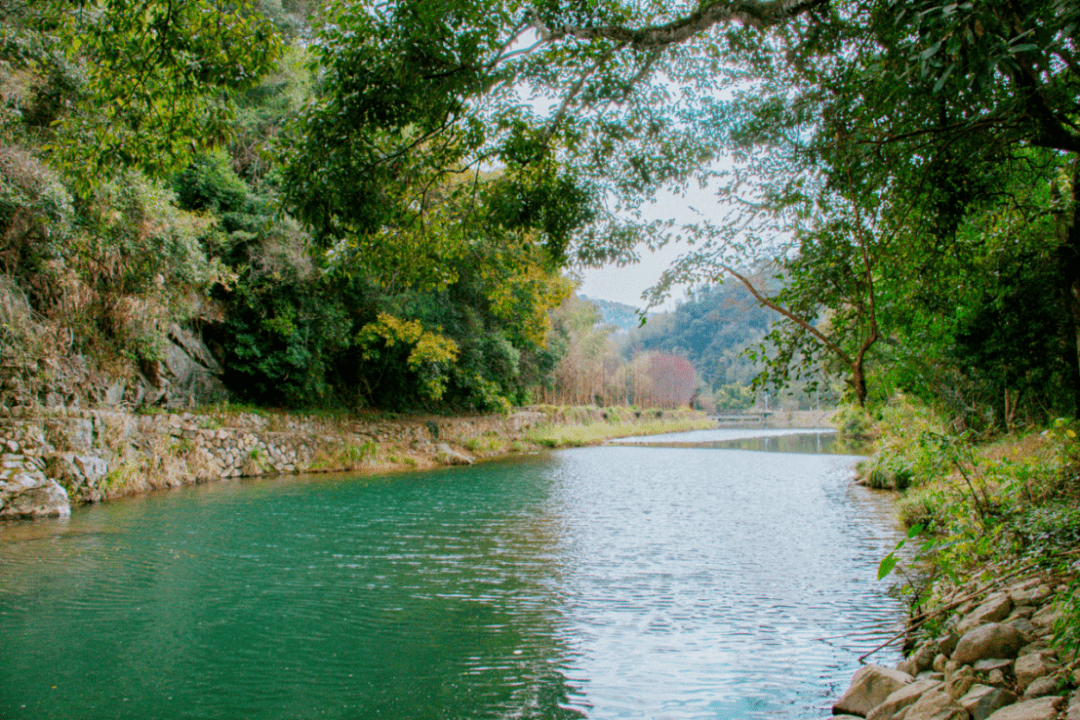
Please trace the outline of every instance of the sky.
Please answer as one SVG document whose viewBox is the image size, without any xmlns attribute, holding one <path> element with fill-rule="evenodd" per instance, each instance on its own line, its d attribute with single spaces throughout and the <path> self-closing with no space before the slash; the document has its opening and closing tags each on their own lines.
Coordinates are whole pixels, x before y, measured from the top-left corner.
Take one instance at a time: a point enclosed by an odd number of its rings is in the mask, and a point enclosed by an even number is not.
<svg viewBox="0 0 1080 720">
<path fill-rule="evenodd" d="M 588 269 L 581 271 L 584 281 L 577 292 L 588 297 L 620 302 L 641 309 L 645 308 L 646 302 L 641 296 L 644 291 L 659 281 L 661 273 L 680 255 L 684 247 L 671 244 L 654 253 L 645 249 L 639 263 L 622 267 L 615 265 L 609 265 L 599 269 Z M 674 310 L 678 300 L 685 299 L 685 288 L 676 288 L 665 304 L 652 310 L 657 311 Z"/>
<path fill-rule="evenodd" d="M 671 243 L 653 253 L 646 248 L 640 249 L 641 262 L 621 267 L 613 264 L 600 269 L 588 269 L 580 272 L 585 280 L 577 292 L 588 297 L 620 302 L 641 309 L 645 309 L 646 301 L 641 298 L 643 292 L 659 281 L 661 275 L 678 257 L 690 248 L 686 244 Z M 717 219 L 719 215 L 717 202 L 712 189 L 691 187 L 684 196 L 676 196 L 669 193 L 662 195 L 654 205 L 644 210 L 644 214 L 651 219 L 674 219 L 677 224 L 699 221 L 703 218 Z M 688 286 L 677 286 L 672 288 L 671 297 L 662 305 L 654 308 L 649 312 L 657 312 L 674 310 L 678 302 L 685 299 Z"/>
</svg>

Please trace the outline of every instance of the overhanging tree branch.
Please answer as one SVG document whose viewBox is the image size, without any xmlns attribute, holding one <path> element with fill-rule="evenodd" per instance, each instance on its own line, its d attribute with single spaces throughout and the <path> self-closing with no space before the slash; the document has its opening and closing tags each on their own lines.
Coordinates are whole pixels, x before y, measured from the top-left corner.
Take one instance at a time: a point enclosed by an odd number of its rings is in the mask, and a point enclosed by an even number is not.
<svg viewBox="0 0 1080 720">
<path fill-rule="evenodd" d="M 765 29 L 785 22 L 816 7 L 827 5 L 829 0 L 736 0 L 702 3 L 695 11 L 684 17 L 665 24 L 633 29 L 614 25 L 590 27 L 570 27 L 548 28 L 537 21 L 536 25 L 542 36 L 551 41 L 556 41 L 569 37 L 584 40 L 605 39 L 627 44 L 636 49 L 660 48 L 685 42 L 706 31 L 715 25 L 736 22 L 759 29 Z"/>
</svg>

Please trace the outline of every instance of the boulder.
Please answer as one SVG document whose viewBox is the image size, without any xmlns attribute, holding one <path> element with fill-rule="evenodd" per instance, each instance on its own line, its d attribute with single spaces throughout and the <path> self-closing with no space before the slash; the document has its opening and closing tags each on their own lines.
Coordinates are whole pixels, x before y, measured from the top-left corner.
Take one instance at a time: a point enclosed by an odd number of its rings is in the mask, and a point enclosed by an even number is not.
<svg viewBox="0 0 1080 720">
<path fill-rule="evenodd" d="M 1064 703 L 1064 698 L 1051 696 L 1025 701 L 1002 708 L 991 715 L 987 720 L 1055 720 L 1058 714 L 1058 710 Z"/>
<path fill-rule="evenodd" d="M 960 638 L 955 632 L 950 632 L 935 639 L 938 653 L 943 654 L 947 656 L 953 653 Z"/>
<path fill-rule="evenodd" d="M 909 674 L 916 675 L 920 672 L 932 669 L 933 665 L 934 659 L 939 652 L 937 641 L 927 641 L 912 655 L 911 659 L 916 663 L 916 672 Z"/>
<path fill-rule="evenodd" d="M 976 684 L 976 680 L 974 670 L 971 665 L 965 665 L 952 674 L 947 676 L 945 687 L 946 692 L 954 698 L 958 699 L 964 695 Z"/>
<path fill-rule="evenodd" d="M 45 477 L 39 472 L 32 473 L 17 473 L 6 481 L 0 481 L 0 519 L 27 519 L 47 517 L 65 517 L 70 515 L 70 502 L 67 492 L 54 480 Z"/>
<path fill-rule="evenodd" d="M 868 665 L 859 669 L 854 675 L 850 686 L 833 708 L 834 715 L 848 714 L 864 717 L 873 709 L 884 702 L 892 693 L 913 682 L 913 677 L 907 673 L 876 665 Z"/>
<path fill-rule="evenodd" d="M 1038 630 L 1049 630 L 1060 616 L 1060 612 L 1057 609 L 1054 604 L 1047 604 L 1031 617 L 1031 624 Z"/>
<path fill-rule="evenodd" d="M 1014 619 L 1006 621 L 1006 622 L 1019 630 L 1029 641 L 1035 637 L 1038 632 L 1030 620 L 1030 619 L 1022 617 L 1018 617 Z"/>
<path fill-rule="evenodd" d="M 982 625 L 1002 620 L 1008 616 L 1012 609 L 1012 602 L 1007 593 L 996 593 L 964 617 L 958 624 L 956 629 L 961 636 Z"/>
<path fill-rule="evenodd" d="M 952 659 L 959 664 L 972 664 L 980 660 L 992 658 L 1015 658 L 1025 639 L 1020 631 L 1010 625 L 995 623 L 988 623 L 965 633 L 958 643 Z"/>
<path fill-rule="evenodd" d="M 1052 676 L 1044 676 L 1036 679 L 1029 684 L 1024 692 L 1024 698 L 1027 699 L 1039 698 L 1054 694 L 1058 688 L 1058 681 Z"/>
<path fill-rule="evenodd" d="M 943 683 L 929 680 L 917 680 L 904 686 L 890 694 L 884 702 L 873 708 L 867 716 L 867 720 L 890 720 L 897 714 L 909 706 L 914 704 L 925 693 L 940 687 Z"/>
<path fill-rule="evenodd" d="M 1080 690 L 1076 690 L 1070 695 L 1068 709 L 1065 716 L 1065 720 L 1080 720 Z"/>
<path fill-rule="evenodd" d="M 967 710 L 973 720 L 984 720 L 1001 708 L 1013 703 L 1018 699 L 1015 694 L 1006 689 L 979 684 L 973 686 L 964 696 L 959 699 L 959 703 Z"/>
<path fill-rule="evenodd" d="M 1029 579 L 1016 583 L 1009 587 L 1007 591 L 1014 604 L 1018 606 L 1033 605 L 1032 597 L 1037 593 L 1035 589 L 1041 582 L 1036 578 L 1029 578 Z"/>
<path fill-rule="evenodd" d="M 955 699 L 941 688 L 924 693 L 914 704 L 909 707 L 904 715 L 904 720 L 969 720 L 968 711 Z"/>
<path fill-rule="evenodd" d="M 974 670 L 978 673 L 987 674 L 995 670 L 999 670 L 1005 673 L 1010 673 L 1014 664 L 1013 660 L 1002 658 L 991 658 L 977 661 L 974 665 Z"/>
<path fill-rule="evenodd" d="M 70 499 L 80 502 L 99 502 L 102 498 L 102 493 L 98 486 L 108 473 L 108 465 L 106 461 L 96 456 L 67 452 L 50 454 L 46 459 L 46 472 L 64 487 Z"/>
<path fill-rule="evenodd" d="M 1057 669 L 1058 665 L 1052 653 L 1045 651 L 1037 651 L 1022 656 L 1016 660 L 1015 671 L 1018 691 L 1024 692 L 1031 683 L 1037 679 L 1050 675 Z"/>
<path fill-rule="evenodd" d="M 1031 604 L 1036 605 L 1040 605 L 1046 602 L 1053 594 L 1053 589 L 1046 583 L 1038 585 L 1032 593 L 1031 600 Z"/>
<path fill-rule="evenodd" d="M 896 665 L 896 669 L 901 672 L 914 676 L 918 675 L 919 672 L 917 663 L 914 658 L 908 658 L 901 661 Z"/>
</svg>

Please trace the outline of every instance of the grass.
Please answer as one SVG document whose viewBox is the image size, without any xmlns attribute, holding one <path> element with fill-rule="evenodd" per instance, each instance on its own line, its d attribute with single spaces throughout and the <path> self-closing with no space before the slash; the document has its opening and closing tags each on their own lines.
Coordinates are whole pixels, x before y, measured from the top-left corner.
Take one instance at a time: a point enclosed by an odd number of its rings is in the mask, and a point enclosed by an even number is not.
<svg viewBox="0 0 1080 720">
<path fill-rule="evenodd" d="M 526 439 L 539 446 L 551 448 L 578 447 L 599 444 L 609 439 L 641 435 L 648 435 L 711 428 L 715 427 L 715 421 L 703 416 L 663 417 L 658 418 L 654 417 L 633 423 L 624 423 L 617 419 L 589 424 L 559 425 L 546 425 L 525 434 Z"/>
</svg>

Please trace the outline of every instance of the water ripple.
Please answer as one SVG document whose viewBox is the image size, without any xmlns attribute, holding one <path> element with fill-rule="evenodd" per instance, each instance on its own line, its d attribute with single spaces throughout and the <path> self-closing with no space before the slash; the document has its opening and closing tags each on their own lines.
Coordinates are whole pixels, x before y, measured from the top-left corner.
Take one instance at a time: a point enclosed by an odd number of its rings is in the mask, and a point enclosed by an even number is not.
<svg viewBox="0 0 1080 720">
<path fill-rule="evenodd" d="M 0 716 L 7 718 L 431 718 L 818 718 L 856 667 L 856 658 L 899 618 L 899 605 L 874 578 L 875 564 L 899 538 L 886 499 L 849 484 L 851 458 L 696 448 L 601 447 L 461 469 L 383 479 L 329 478 L 207 486 L 85 509 L 68 520 L 0 534 L 0 627 L 6 648 L 0 655 Z"/>
</svg>

